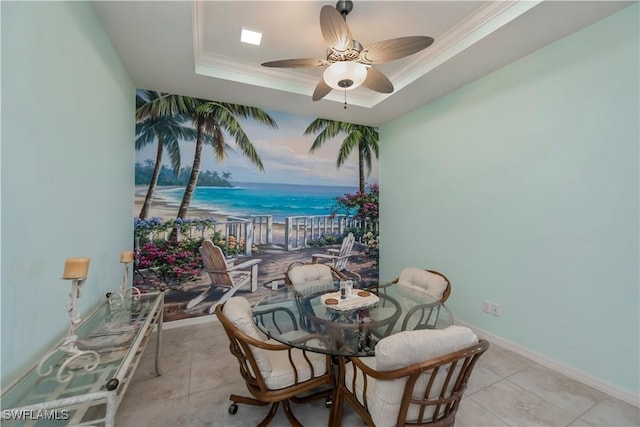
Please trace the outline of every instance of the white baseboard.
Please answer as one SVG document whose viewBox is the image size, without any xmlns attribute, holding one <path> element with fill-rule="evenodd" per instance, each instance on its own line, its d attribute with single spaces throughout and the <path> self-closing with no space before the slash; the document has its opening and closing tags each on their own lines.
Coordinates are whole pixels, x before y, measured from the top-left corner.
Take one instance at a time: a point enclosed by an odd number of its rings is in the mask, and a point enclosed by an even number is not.
<svg viewBox="0 0 640 427">
<path fill-rule="evenodd" d="M 628 390 L 603 380 L 588 373 L 539 353 L 501 337 L 500 337 L 466 322 L 456 319 L 455 324 L 468 327 L 474 331 L 478 336 L 488 341 L 533 361 L 539 364 L 596 389 L 614 398 L 618 399 L 636 407 L 639 407 L 640 396 Z"/>
</svg>

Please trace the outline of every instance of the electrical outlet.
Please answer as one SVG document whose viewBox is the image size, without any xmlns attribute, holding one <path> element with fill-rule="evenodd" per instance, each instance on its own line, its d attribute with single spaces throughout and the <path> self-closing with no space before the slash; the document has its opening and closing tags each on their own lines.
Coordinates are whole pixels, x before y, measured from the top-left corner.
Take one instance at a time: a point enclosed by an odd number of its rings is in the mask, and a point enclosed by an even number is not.
<svg viewBox="0 0 640 427">
<path fill-rule="evenodd" d="M 496 317 L 500 317 L 500 307 L 498 304 L 492 303 L 491 304 L 491 314 Z"/>
<path fill-rule="evenodd" d="M 489 301 L 483 300 L 482 303 L 482 311 L 487 314 L 491 314 L 491 304 Z"/>
</svg>

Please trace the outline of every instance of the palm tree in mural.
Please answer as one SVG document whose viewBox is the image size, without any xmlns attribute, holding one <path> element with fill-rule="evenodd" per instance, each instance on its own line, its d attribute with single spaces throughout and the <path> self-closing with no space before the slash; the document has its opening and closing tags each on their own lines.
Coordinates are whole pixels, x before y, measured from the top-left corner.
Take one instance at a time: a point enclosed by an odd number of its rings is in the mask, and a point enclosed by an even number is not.
<svg viewBox="0 0 640 427">
<path fill-rule="evenodd" d="M 154 167 L 143 205 L 138 218 L 143 219 L 147 217 L 156 187 L 162 164 L 162 158 L 165 147 L 167 150 L 174 174 L 179 175 L 181 162 L 179 140 L 192 141 L 196 140 L 196 132 L 191 126 L 184 126 L 189 117 L 182 115 L 147 117 L 136 124 L 136 132 L 135 149 L 139 150 L 152 143 L 157 141 L 156 157 Z M 136 95 L 136 103 L 137 107 L 161 96 L 158 92 L 145 91 Z"/>
<path fill-rule="evenodd" d="M 227 171 L 226 172 L 222 172 L 222 178 L 227 181 L 230 181 L 232 176 L 231 172 Z"/>
<path fill-rule="evenodd" d="M 347 135 L 343 141 L 339 151 L 336 165 L 339 169 L 345 162 L 355 147 L 358 151 L 359 181 L 359 191 L 365 194 L 365 165 L 367 170 L 367 177 L 370 173 L 372 168 L 372 154 L 377 160 L 379 151 L 379 136 L 377 128 L 344 122 L 318 118 L 311 123 L 304 132 L 304 136 L 318 133 L 310 149 L 312 153 L 320 148 L 325 142 L 334 138 L 343 133 Z"/>
<path fill-rule="evenodd" d="M 232 148 L 225 140 L 225 133 L 234 138 L 236 145 L 240 150 L 261 172 L 265 169 L 255 148 L 241 126 L 239 118 L 249 118 L 277 129 L 277 123 L 264 111 L 255 107 L 250 107 L 234 104 L 203 100 L 191 97 L 168 94 L 161 94 L 161 96 L 146 103 L 136 110 L 136 120 L 167 115 L 189 115 L 196 132 L 196 146 L 189 180 L 184 193 L 182 201 L 177 214 L 177 218 L 185 218 L 196 186 L 200 168 L 203 145 L 208 144 L 212 146 L 216 159 L 221 162 Z"/>
</svg>

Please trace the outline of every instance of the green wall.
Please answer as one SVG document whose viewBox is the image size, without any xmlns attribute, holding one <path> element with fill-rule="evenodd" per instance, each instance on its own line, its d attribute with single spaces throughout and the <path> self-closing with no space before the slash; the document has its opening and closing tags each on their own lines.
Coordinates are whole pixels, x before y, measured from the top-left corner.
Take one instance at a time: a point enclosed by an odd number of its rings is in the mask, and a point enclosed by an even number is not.
<svg viewBox="0 0 640 427">
<path fill-rule="evenodd" d="M 134 101 L 135 91 L 92 6 L 85 2 L 1 2 L 2 46 L 1 176 L 1 357 L 2 384 L 10 382 L 24 369 L 32 365 L 43 351 L 60 338 L 66 330 L 68 318 L 65 308 L 71 284 L 61 279 L 66 257 L 87 256 L 91 258 L 89 273 L 79 305 L 81 316 L 102 301 L 107 290 L 117 288 L 122 278 L 119 253 L 132 247 Z"/>
<path fill-rule="evenodd" d="M 639 12 L 638 3 L 494 72 L 381 128 L 380 180 L 381 184 L 381 279 L 392 279 L 403 267 L 416 266 L 442 271 L 452 280 L 452 294 L 448 304 L 458 319 L 637 395 L 639 391 L 639 92 Z M 481 312 L 483 299 L 500 304 L 501 318 L 492 317 Z"/>
</svg>

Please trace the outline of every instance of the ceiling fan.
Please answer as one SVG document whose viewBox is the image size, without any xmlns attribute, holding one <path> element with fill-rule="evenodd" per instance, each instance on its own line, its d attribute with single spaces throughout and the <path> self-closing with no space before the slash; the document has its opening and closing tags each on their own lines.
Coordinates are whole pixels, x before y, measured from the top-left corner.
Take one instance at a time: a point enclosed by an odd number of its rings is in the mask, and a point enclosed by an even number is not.
<svg viewBox="0 0 640 427">
<path fill-rule="evenodd" d="M 390 93 L 394 92 L 394 86 L 387 77 L 373 66 L 377 64 L 389 62 L 418 52 L 430 46 L 434 41 L 433 37 L 421 36 L 413 36 L 396 38 L 377 42 L 365 47 L 353 38 L 346 22 L 346 16 L 353 10 L 353 2 L 342 0 L 337 2 L 335 8 L 328 5 L 323 6 L 320 13 L 320 26 L 324 40 L 328 44 L 326 59 L 307 58 L 280 60 L 262 63 L 261 66 L 281 68 L 311 68 L 328 66 L 323 74 L 323 78 L 317 85 L 312 96 L 313 102 L 321 99 L 334 89 L 345 89 L 345 95 L 345 109 L 346 107 L 346 90 L 350 90 L 362 85 L 371 90 L 382 93 Z"/>
</svg>

